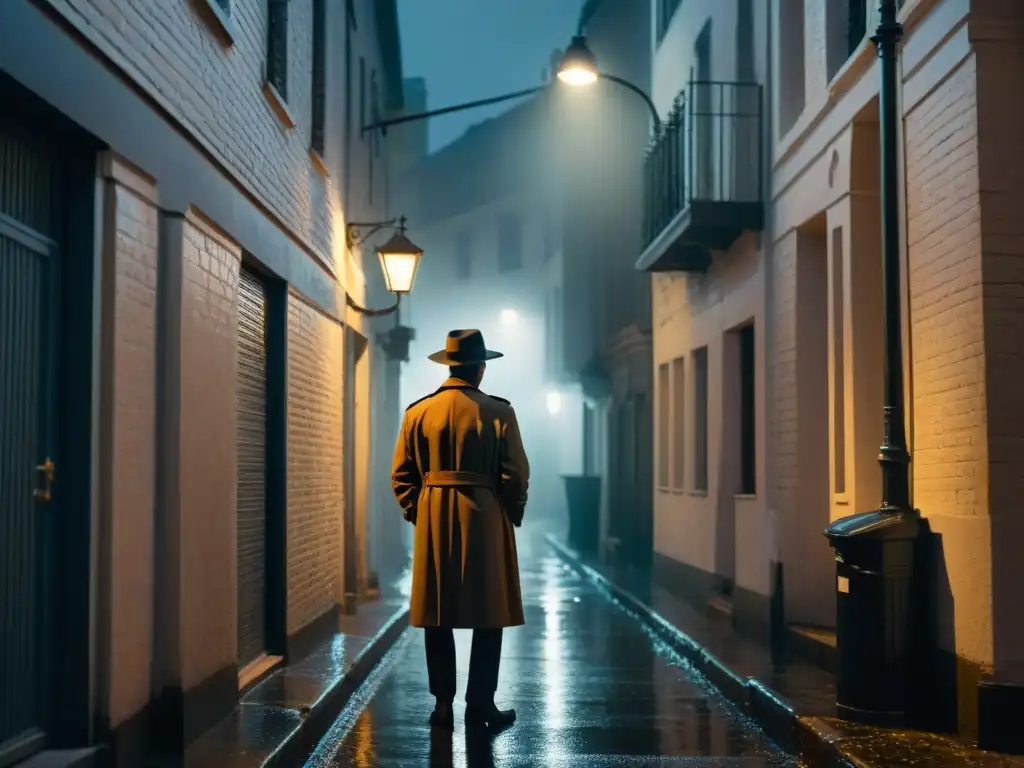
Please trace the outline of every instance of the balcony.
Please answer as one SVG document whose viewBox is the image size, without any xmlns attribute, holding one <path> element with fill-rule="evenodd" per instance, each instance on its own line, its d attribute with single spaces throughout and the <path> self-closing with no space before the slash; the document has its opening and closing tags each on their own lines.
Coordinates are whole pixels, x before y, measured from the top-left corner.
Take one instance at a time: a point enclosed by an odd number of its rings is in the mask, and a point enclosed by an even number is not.
<svg viewBox="0 0 1024 768">
<path fill-rule="evenodd" d="M 668 119 L 653 139 L 645 159 L 643 249 L 636 268 L 645 271 L 705 271 L 710 265 L 713 251 L 726 251 L 744 232 L 763 230 L 765 217 L 763 198 L 762 87 L 755 83 L 692 81 L 676 99 Z"/>
</svg>

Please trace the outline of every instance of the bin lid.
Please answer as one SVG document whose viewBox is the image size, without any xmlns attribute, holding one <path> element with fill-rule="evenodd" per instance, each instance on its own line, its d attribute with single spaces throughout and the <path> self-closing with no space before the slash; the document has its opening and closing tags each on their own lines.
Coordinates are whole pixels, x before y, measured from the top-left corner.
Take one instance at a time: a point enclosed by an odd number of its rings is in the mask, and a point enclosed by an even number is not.
<svg viewBox="0 0 1024 768">
<path fill-rule="evenodd" d="M 834 521 L 825 529 L 824 534 L 830 541 L 856 539 L 888 540 L 911 539 L 916 538 L 921 530 L 920 516 L 874 510 L 873 511 L 847 516 Z"/>
</svg>

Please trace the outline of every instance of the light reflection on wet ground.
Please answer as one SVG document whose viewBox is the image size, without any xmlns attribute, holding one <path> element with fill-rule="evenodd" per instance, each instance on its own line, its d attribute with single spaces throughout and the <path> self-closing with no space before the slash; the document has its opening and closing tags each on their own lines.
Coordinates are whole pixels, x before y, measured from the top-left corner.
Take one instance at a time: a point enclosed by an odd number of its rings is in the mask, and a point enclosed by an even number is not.
<svg viewBox="0 0 1024 768">
<path fill-rule="evenodd" d="M 522 579 L 527 626 L 506 631 L 497 699 L 499 706 L 514 706 L 520 716 L 515 726 L 491 739 L 466 733 L 461 723 L 462 705 L 456 702 L 456 733 L 432 732 L 425 722 L 434 701 L 428 692 L 421 631 L 410 629 L 323 741 L 306 768 L 389 766 L 566 766 L 798 766 L 797 761 L 776 749 L 746 716 L 741 715 L 694 670 L 631 618 L 541 547 L 528 546 L 521 553 Z M 460 689 L 465 689 L 471 632 L 457 632 Z"/>
</svg>

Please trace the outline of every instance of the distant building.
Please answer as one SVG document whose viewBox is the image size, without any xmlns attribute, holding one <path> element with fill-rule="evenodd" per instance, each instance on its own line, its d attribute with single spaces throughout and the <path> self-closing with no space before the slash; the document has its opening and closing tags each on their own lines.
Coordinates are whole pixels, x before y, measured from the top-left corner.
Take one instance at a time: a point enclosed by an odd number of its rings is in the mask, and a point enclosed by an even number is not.
<svg viewBox="0 0 1024 768">
<path fill-rule="evenodd" d="M 393 447 L 393 433 L 373 435 L 382 415 L 397 412 L 397 363 L 387 357 L 371 323 L 346 304 L 385 304 L 376 257 L 346 243 L 346 223 L 386 219 L 386 140 L 358 129 L 403 108 L 395 0 L 271 3 L 249 0 L 99 2 L 4 0 L 0 6 L 0 373 L 4 412 L 0 432 L 0 489 L 4 533 L 0 538 L 0 681 L 0 765 L 9 765 L 44 749 L 111 745 L 117 766 L 141 766 L 151 751 L 179 754 L 205 730 L 231 713 L 242 686 L 335 635 L 338 612 L 368 596 L 374 568 L 390 554 L 368 538 L 379 510 L 397 520 L 393 499 L 375 495 L 368 474 Z"/>
<path fill-rule="evenodd" d="M 392 148 L 390 155 L 392 171 L 397 174 L 405 170 L 412 164 L 426 157 L 429 145 L 428 120 L 418 120 L 388 128 L 389 144 Z M 404 78 L 402 85 L 404 97 L 403 108 L 395 117 L 417 115 L 428 111 L 428 90 L 426 80 L 420 77 Z"/>
<path fill-rule="evenodd" d="M 552 383 L 583 398 L 578 423 L 583 426 L 581 474 L 600 482 L 600 508 L 596 537 L 603 552 L 621 562 L 646 565 L 651 559 L 653 526 L 651 485 L 653 392 L 651 372 L 651 320 L 649 279 L 633 267 L 642 237 L 644 152 L 651 130 L 651 111 L 638 95 L 615 83 L 603 81 L 582 89 L 557 84 L 552 98 L 557 107 L 552 140 L 559 147 L 554 164 L 560 196 L 561 248 L 548 270 L 546 290 L 549 322 L 549 373 Z M 648 5 L 630 0 L 589 0 L 581 10 L 580 24 L 603 72 L 621 77 L 645 92 L 650 88 L 651 64 L 649 55 L 650 17 Z M 596 511 L 586 510 L 583 517 L 591 520 Z"/>
<path fill-rule="evenodd" d="M 543 93 L 468 129 L 462 137 L 408 169 L 395 183 L 396 206 L 409 216 L 419 244 L 428 251 L 418 276 L 415 294 L 403 303 L 402 320 L 415 327 L 416 337 L 402 382 L 404 401 L 417 399 L 441 382 L 445 371 L 424 358 L 442 344 L 447 330 L 462 327 L 480 327 L 489 343 L 507 355 L 489 366 L 484 389 L 510 399 L 516 407 L 534 470 L 531 498 L 537 511 L 565 504 L 558 475 L 566 418 L 573 433 L 578 427 L 573 410 L 552 414 L 547 411 L 545 379 L 545 297 L 543 276 L 557 258 L 560 246 L 559 209 L 550 185 L 552 110 L 548 93 Z"/>
</svg>

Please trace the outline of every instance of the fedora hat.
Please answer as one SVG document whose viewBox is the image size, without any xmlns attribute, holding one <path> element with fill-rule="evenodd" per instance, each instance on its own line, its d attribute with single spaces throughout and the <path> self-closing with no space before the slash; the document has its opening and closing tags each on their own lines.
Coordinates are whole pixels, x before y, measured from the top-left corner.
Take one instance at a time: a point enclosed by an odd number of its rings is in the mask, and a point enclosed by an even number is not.
<svg viewBox="0 0 1024 768">
<path fill-rule="evenodd" d="M 436 363 L 449 366 L 470 365 L 482 363 L 489 360 L 503 357 L 503 353 L 487 349 L 481 332 L 475 329 L 451 330 L 447 335 L 445 348 L 429 355 L 428 359 Z"/>
</svg>

